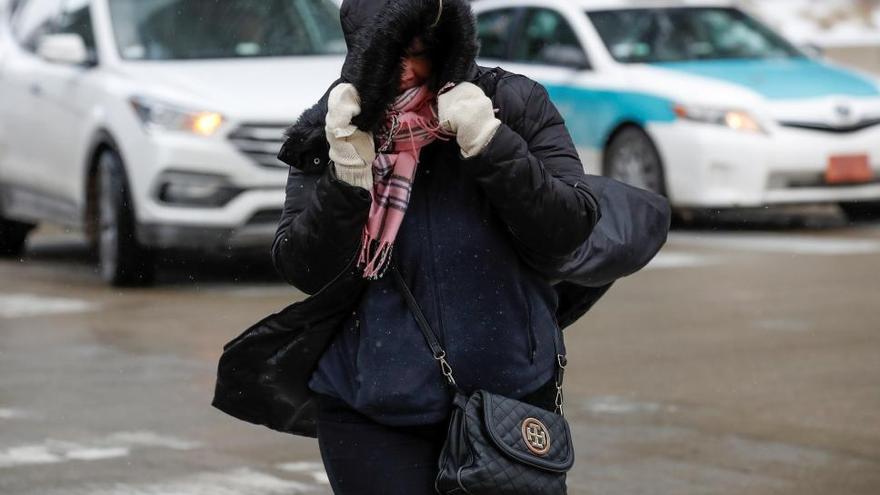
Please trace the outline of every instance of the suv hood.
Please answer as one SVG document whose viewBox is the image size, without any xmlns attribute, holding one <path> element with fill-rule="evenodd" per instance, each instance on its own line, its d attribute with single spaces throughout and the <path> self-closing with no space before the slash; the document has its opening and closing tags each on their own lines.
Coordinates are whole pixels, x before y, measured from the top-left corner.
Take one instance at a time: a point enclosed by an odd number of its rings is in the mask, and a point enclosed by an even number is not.
<svg viewBox="0 0 880 495">
<path fill-rule="evenodd" d="M 131 87 L 144 89 L 139 94 L 198 110 L 217 111 L 234 120 L 284 123 L 294 121 L 301 112 L 314 103 L 339 76 L 343 60 L 342 56 L 306 56 L 291 57 L 186 61 L 159 61 L 127 62 L 119 66 L 123 76 L 137 82 Z"/>
<path fill-rule="evenodd" d="M 782 100 L 818 98 L 829 96 L 862 97 L 880 96 L 880 89 L 875 82 L 854 72 L 805 58 L 784 59 L 693 61 L 662 63 L 651 64 L 652 66 L 668 70 L 730 83 L 755 92 L 769 100 Z"/>
<path fill-rule="evenodd" d="M 658 96 L 668 103 L 696 104 L 714 107 L 743 109 L 752 112 L 759 117 L 784 122 L 804 122 L 839 127 L 855 126 L 880 119 L 880 85 L 871 78 L 852 71 L 808 59 L 790 59 L 786 60 L 746 60 L 700 61 L 625 65 L 619 75 L 634 91 Z"/>
</svg>

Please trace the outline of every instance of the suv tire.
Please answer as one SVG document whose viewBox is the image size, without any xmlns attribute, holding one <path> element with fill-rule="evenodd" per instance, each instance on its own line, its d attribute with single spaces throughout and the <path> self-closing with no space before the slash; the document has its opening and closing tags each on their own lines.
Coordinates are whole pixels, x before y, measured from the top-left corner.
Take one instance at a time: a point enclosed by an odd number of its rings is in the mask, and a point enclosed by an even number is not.
<svg viewBox="0 0 880 495">
<path fill-rule="evenodd" d="M 155 265 L 153 252 L 138 243 L 136 232 L 136 222 L 127 180 L 121 158 L 115 151 L 107 150 L 99 156 L 97 181 L 98 187 L 98 231 L 97 240 L 99 267 L 102 278 L 107 282 L 115 286 L 142 286 L 152 284 L 155 274 Z"/>
<path fill-rule="evenodd" d="M 605 176 L 666 196 L 665 175 L 659 154 L 651 138 L 640 128 L 633 126 L 628 126 L 615 135 L 606 148 L 603 161 Z"/>
</svg>

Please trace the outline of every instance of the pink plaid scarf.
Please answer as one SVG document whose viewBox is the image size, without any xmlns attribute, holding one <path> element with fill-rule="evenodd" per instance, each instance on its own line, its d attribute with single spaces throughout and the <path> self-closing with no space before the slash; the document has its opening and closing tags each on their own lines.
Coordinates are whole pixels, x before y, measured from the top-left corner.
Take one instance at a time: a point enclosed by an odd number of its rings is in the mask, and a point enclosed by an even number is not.
<svg viewBox="0 0 880 495">
<path fill-rule="evenodd" d="M 379 135 L 379 151 L 372 165 L 374 181 L 372 196 L 372 204 L 367 224 L 364 229 L 358 266 L 364 268 L 363 277 L 371 279 L 380 278 L 389 264 L 393 246 L 409 202 L 421 148 L 437 139 L 447 141 L 452 135 L 443 130 L 437 119 L 435 95 L 423 84 L 406 90 L 397 97 L 386 112 L 384 125 Z M 446 91 L 452 85 L 446 85 L 439 93 Z"/>
</svg>

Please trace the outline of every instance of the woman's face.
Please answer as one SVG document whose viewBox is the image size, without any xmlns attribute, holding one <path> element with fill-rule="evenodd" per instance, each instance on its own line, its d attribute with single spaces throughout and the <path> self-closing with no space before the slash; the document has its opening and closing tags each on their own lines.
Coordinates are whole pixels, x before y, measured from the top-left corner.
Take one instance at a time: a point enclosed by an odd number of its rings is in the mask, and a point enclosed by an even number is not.
<svg viewBox="0 0 880 495">
<path fill-rule="evenodd" d="M 431 70 L 431 62 L 421 38 L 415 37 L 407 49 L 403 58 L 403 72 L 401 77 L 399 90 L 401 91 L 424 84 L 430 76 Z"/>
</svg>

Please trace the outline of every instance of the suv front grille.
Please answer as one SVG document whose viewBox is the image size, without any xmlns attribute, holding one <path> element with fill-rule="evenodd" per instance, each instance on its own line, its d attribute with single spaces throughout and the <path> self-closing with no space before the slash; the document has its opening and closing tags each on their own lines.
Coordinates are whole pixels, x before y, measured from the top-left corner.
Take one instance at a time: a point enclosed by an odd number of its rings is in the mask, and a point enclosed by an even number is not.
<svg viewBox="0 0 880 495">
<path fill-rule="evenodd" d="M 246 155 L 259 165 L 268 168 L 288 168 L 286 164 L 277 159 L 277 155 L 285 139 L 283 132 L 287 126 L 283 124 L 271 123 L 248 123 L 241 125 L 229 134 L 228 138 L 236 147 L 241 152 Z"/>
</svg>

